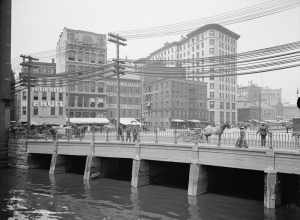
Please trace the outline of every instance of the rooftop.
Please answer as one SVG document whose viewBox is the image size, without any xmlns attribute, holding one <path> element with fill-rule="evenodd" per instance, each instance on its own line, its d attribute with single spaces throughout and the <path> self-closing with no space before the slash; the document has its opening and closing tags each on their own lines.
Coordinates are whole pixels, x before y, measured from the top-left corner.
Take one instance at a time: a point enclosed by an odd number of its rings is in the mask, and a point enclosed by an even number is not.
<svg viewBox="0 0 300 220">
<path fill-rule="evenodd" d="M 157 53 L 162 50 L 167 49 L 175 45 L 178 45 L 189 39 L 195 35 L 206 31 L 212 29 L 217 30 L 230 36 L 237 40 L 238 39 L 240 38 L 240 35 L 237 34 L 226 28 L 221 25 L 217 24 L 208 24 L 203 26 L 187 34 L 186 37 L 182 37 L 182 39 L 178 41 L 170 42 L 166 42 L 163 47 L 160 48 L 151 53 L 150 53 L 149 57 L 150 56 Z"/>
</svg>

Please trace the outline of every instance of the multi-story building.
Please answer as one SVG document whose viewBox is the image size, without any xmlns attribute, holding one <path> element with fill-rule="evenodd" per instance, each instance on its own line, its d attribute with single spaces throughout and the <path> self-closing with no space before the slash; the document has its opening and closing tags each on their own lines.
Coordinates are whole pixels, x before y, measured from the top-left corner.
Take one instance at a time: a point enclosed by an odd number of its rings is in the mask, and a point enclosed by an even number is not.
<svg viewBox="0 0 300 220">
<path fill-rule="evenodd" d="M 31 124 L 41 124 L 45 123 L 58 124 L 64 124 L 66 116 L 65 113 L 65 105 L 66 97 L 65 88 L 57 87 L 53 84 L 48 86 L 43 85 L 41 86 L 35 85 L 31 89 Z M 27 122 L 27 110 L 28 112 L 27 103 L 27 90 L 25 87 L 24 90 L 18 95 L 17 100 L 17 109 L 19 121 L 23 122 Z M 43 62 L 33 62 L 32 73 L 37 75 L 50 74 L 56 74 L 56 65 L 53 59 L 51 63 Z M 28 68 L 23 66 L 22 70 L 22 74 L 27 74 Z"/>
<path fill-rule="evenodd" d="M 88 71 L 99 69 L 106 63 L 107 55 L 107 49 L 106 34 L 100 34 L 79 30 L 64 28 L 59 37 L 56 50 L 56 66 L 57 74 L 67 72 L 71 73 L 76 72 L 81 72 L 86 75 Z M 68 86 L 67 91 L 69 95 L 68 98 L 70 117 L 104 117 L 106 113 L 105 99 L 105 88 L 104 81 L 97 81 L 91 80 L 81 81 Z"/>
<path fill-rule="evenodd" d="M 141 106 L 141 82 L 139 77 L 132 77 L 122 76 L 120 80 L 120 117 L 136 118 L 140 118 Z M 117 82 L 116 78 L 110 78 L 105 80 L 106 90 L 106 96 L 107 112 L 106 117 L 110 119 L 115 119 L 117 114 Z"/>
<path fill-rule="evenodd" d="M 245 104 L 242 106 L 238 107 L 238 120 L 239 122 L 243 122 L 251 120 L 273 120 L 278 119 L 276 113 L 276 109 L 268 105 L 264 104 L 263 103 L 260 107 L 254 104 L 252 104 L 248 103 L 247 105 Z"/>
<path fill-rule="evenodd" d="M 148 55 L 151 60 L 169 60 L 168 65 L 180 65 L 186 69 L 186 79 L 199 81 L 199 80 L 207 82 L 207 103 L 209 111 L 209 120 L 217 125 L 226 121 L 233 123 L 235 123 L 237 119 L 236 99 L 237 87 L 237 76 L 232 76 L 236 70 L 235 56 L 227 56 L 230 55 L 235 55 L 237 51 L 237 40 L 239 39 L 239 35 L 220 25 L 216 24 L 208 24 L 197 29 L 191 32 L 179 41 L 167 43 L 161 48 Z M 225 56 L 229 57 L 231 62 L 225 63 L 222 65 L 211 65 L 208 71 L 204 61 L 206 57 L 215 57 L 218 56 Z M 213 77 L 215 73 L 225 75 L 222 77 Z M 203 74 L 207 75 L 208 72 L 210 77 L 203 77 Z M 192 60 L 192 62 L 186 64 L 186 60 Z M 222 60 L 218 63 L 221 63 L 225 60 Z M 226 74 L 230 74 L 230 76 L 226 76 Z"/>
<path fill-rule="evenodd" d="M 177 79 L 154 79 L 150 80 L 145 80 L 144 85 L 144 107 L 143 116 L 145 123 L 149 126 L 166 128 L 171 127 L 173 121 L 186 121 L 190 120 L 207 121 L 207 106 L 206 102 L 207 98 L 207 92 L 206 83 L 202 82 Z"/>
<path fill-rule="evenodd" d="M 283 109 L 281 99 L 281 89 L 273 89 L 266 87 L 260 87 L 250 82 L 248 86 L 242 86 L 238 87 L 237 98 L 238 112 L 244 115 L 246 111 L 247 112 L 249 108 L 254 109 L 258 112 L 254 119 L 261 120 L 273 120 L 281 118 Z M 243 120 L 245 117 L 239 116 L 239 121 Z M 247 116 L 246 118 L 251 117 Z"/>
</svg>

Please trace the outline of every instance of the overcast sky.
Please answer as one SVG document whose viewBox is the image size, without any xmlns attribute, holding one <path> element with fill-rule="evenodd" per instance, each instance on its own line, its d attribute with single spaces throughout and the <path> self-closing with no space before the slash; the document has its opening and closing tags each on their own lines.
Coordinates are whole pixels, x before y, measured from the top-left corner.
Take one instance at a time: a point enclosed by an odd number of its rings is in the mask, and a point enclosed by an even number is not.
<svg viewBox="0 0 300 220">
<path fill-rule="evenodd" d="M 50 51 L 43 54 L 35 54 L 38 56 L 44 56 L 48 59 L 55 54 L 55 49 L 59 34 L 64 27 L 79 29 L 100 33 L 105 33 L 136 28 L 142 28 L 160 25 L 172 24 L 178 22 L 212 16 L 230 10 L 237 9 L 264 1 L 262 0 L 211 0 L 207 1 L 201 0 L 126 0 L 115 1 L 87 0 L 12 0 L 12 57 L 13 69 L 17 64 L 15 57 L 17 57 L 21 54 L 37 53 L 41 51 Z M 238 43 L 238 52 L 258 49 L 268 47 L 300 40 L 300 7 L 281 13 L 242 23 L 226 26 L 228 28 L 237 33 L 241 36 Z M 272 88 L 282 88 L 283 92 L 283 101 L 295 102 L 297 86 L 300 90 L 300 68 L 286 70 L 266 73 L 244 77 L 240 77 L 238 83 L 245 85 L 251 80 L 259 85 L 268 86 Z M 167 37 L 128 41 L 128 46 L 121 48 L 121 56 L 132 58 L 139 58 L 147 56 L 148 54 L 162 46 L 164 42 L 169 41 L 178 40 L 181 36 L 167 36 Z M 108 57 L 114 57 L 115 50 L 113 46 L 109 44 L 108 49 Z"/>
</svg>

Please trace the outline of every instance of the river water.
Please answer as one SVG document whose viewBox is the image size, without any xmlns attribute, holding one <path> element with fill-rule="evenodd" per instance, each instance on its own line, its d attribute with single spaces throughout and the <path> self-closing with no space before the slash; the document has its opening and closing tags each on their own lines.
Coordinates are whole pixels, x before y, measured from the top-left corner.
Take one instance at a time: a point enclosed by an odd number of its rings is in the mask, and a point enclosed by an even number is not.
<svg viewBox="0 0 300 220">
<path fill-rule="evenodd" d="M 130 187 L 130 182 L 103 178 L 84 183 L 82 179 L 82 175 L 70 173 L 62 174 L 57 174 L 54 178 L 50 178 L 47 170 L 38 169 L 32 170 L 10 169 L 2 169 L 0 173 L 0 219 L 84 219 L 88 220 L 99 219 L 193 219 L 211 220 L 218 219 L 240 220 L 278 219 L 300 219 L 300 208 L 295 206 L 278 208 L 276 212 L 267 210 L 263 208 L 263 201 L 259 201 L 218 194 L 207 193 L 195 198 L 189 198 L 185 189 L 155 185 L 151 185 L 142 187 L 137 190 Z"/>
</svg>

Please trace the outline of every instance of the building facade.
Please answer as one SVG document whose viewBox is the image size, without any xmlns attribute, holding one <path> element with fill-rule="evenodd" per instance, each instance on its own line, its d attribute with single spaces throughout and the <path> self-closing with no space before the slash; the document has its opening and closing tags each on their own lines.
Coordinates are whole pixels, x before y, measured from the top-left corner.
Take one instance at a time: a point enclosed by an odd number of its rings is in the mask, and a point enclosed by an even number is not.
<svg viewBox="0 0 300 220">
<path fill-rule="evenodd" d="M 250 82 L 248 86 L 242 86 L 238 87 L 237 99 L 238 105 L 238 113 L 244 115 L 238 117 L 239 121 L 243 120 L 246 118 L 250 117 L 250 119 L 263 120 L 273 120 L 282 118 L 283 111 L 283 107 L 281 99 L 281 89 L 273 89 L 266 87 L 260 87 Z M 251 114 L 245 118 L 245 113 L 241 112 L 247 112 L 249 108 L 253 112 L 257 112 L 257 114 Z"/>
<path fill-rule="evenodd" d="M 155 127 L 167 128 L 171 127 L 171 121 L 181 120 L 186 121 L 190 120 L 207 121 L 208 117 L 207 106 L 207 92 L 206 83 L 202 82 L 176 79 L 155 79 L 149 80 L 149 79 L 144 81 L 144 96 L 143 117 L 145 122 L 148 126 Z"/>
<path fill-rule="evenodd" d="M 31 89 L 31 95 L 30 99 L 31 107 L 31 124 L 41 124 L 45 123 L 56 124 L 64 124 L 66 116 L 65 112 L 66 98 L 66 93 L 65 89 L 59 86 L 51 85 L 43 85 L 41 86 L 35 85 Z M 24 90 L 18 94 L 17 99 L 17 110 L 19 121 L 23 122 L 27 122 L 27 110 L 28 112 L 27 103 L 27 90 L 24 86 Z M 43 62 L 34 62 L 33 64 L 32 73 L 37 75 L 54 74 L 56 73 L 56 65 L 53 59 L 51 63 Z M 23 66 L 22 70 L 22 74 L 27 74 L 28 68 Z"/>
<path fill-rule="evenodd" d="M 60 34 L 56 49 L 56 68 L 57 74 L 64 73 L 82 73 L 83 76 L 88 74 L 88 72 L 99 70 L 106 63 L 107 57 L 107 49 L 106 34 L 100 34 L 79 30 L 75 30 L 67 28 L 64 28 L 61 34 Z M 71 117 L 104 117 L 106 113 L 105 98 L 106 100 L 104 81 L 99 80 L 97 81 L 90 79 L 83 81 L 78 81 L 71 84 L 66 88 L 68 101 L 67 103 Z"/>
<path fill-rule="evenodd" d="M 169 60 L 168 65 L 180 65 L 186 68 L 186 79 L 191 80 L 207 82 L 207 104 L 209 111 L 209 120 L 218 125 L 226 121 L 233 123 L 236 123 L 237 117 L 236 100 L 237 86 L 237 76 L 232 76 L 236 71 L 236 59 L 234 55 L 237 53 L 237 40 L 239 39 L 239 35 L 217 24 L 210 24 L 201 27 L 194 31 L 193 31 L 179 41 L 171 43 L 167 43 L 161 48 L 150 54 L 149 58 L 152 60 Z M 209 70 L 205 68 L 204 58 L 209 57 L 216 57 L 219 56 L 225 56 L 232 57 L 229 64 L 217 65 L 210 66 Z M 180 60 L 188 60 L 186 59 L 194 60 L 194 63 L 180 64 Z M 213 77 L 215 73 L 224 75 L 229 74 L 229 76 L 219 77 Z M 207 70 L 212 77 L 202 77 L 201 74 L 207 74 Z M 220 60 L 219 63 L 225 62 L 224 60 Z"/>
<path fill-rule="evenodd" d="M 139 119 L 141 111 L 141 82 L 139 78 L 135 77 L 129 77 L 123 76 L 120 80 L 120 117 L 133 118 Z M 109 119 L 115 119 L 117 115 L 117 82 L 116 78 L 110 78 L 105 80 L 106 90 L 106 94 L 107 112 L 106 117 Z"/>
</svg>

